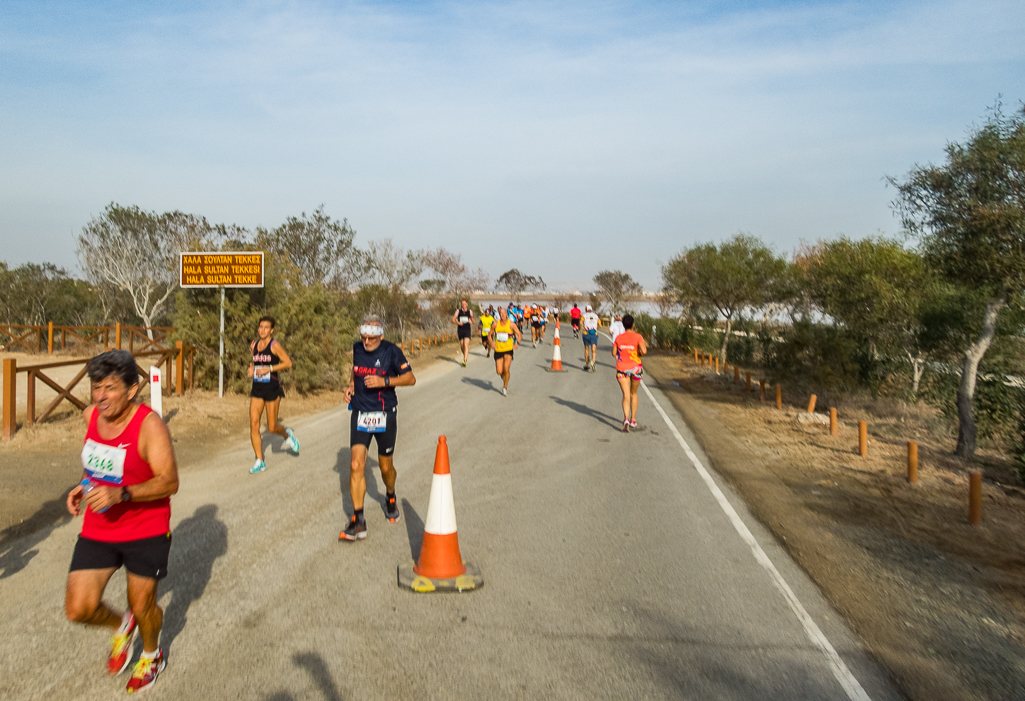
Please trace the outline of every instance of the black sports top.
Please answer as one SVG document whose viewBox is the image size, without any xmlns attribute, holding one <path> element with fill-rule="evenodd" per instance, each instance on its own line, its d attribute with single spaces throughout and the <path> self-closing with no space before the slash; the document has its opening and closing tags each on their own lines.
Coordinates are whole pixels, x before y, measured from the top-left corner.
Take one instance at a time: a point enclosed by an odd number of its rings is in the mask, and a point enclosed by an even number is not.
<svg viewBox="0 0 1025 701">
<path fill-rule="evenodd" d="M 351 402 L 352 409 L 356 411 L 393 411 L 397 405 L 395 387 L 385 387 L 372 389 L 365 386 L 364 378 L 369 375 L 395 377 L 410 372 L 411 368 L 400 348 L 391 342 L 383 340 L 373 352 L 367 352 L 361 340 L 353 345 L 354 391 Z"/>
<path fill-rule="evenodd" d="M 459 328 L 468 331 L 471 329 L 472 313 L 470 310 L 463 311 L 462 309 L 456 310 L 456 317 L 459 324 Z"/>
<path fill-rule="evenodd" d="M 279 377 L 277 371 L 272 371 L 269 376 L 265 375 L 261 378 L 257 377 L 255 370 L 262 366 L 271 366 L 279 364 L 281 360 L 273 351 L 274 338 L 271 338 L 266 346 L 261 352 L 258 348 L 260 342 L 259 338 L 251 343 L 252 357 L 252 362 L 254 366 L 253 384 L 269 384 L 273 385 L 279 383 Z"/>
</svg>

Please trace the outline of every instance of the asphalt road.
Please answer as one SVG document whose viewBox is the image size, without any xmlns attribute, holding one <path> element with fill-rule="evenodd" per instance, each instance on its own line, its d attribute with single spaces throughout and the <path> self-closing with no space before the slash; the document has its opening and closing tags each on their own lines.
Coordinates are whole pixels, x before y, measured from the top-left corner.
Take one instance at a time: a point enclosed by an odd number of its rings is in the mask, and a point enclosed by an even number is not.
<svg viewBox="0 0 1025 701">
<path fill-rule="evenodd" d="M 336 541 L 351 509 L 348 497 L 348 414 L 343 406 L 294 423 L 303 446 L 301 458 L 281 453 L 275 437 L 265 473 L 251 477 L 248 436 L 239 436 L 200 464 L 182 465 L 182 488 L 173 501 L 171 573 L 160 588 L 168 666 L 148 695 L 149 699 L 471 699 L 494 698 L 619 699 L 897 699 L 899 695 L 815 588 L 714 473 L 703 475 L 692 459 L 708 465 L 686 427 L 650 378 L 651 396 L 641 392 L 638 431 L 622 434 L 620 401 L 606 338 L 601 339 L 598 373 L 583 373 L 581 345 L 565 338 L 564 374 L 549 373 L 551 345 L 517 350 L 508 398 L 501 396 L 493 363 L 475 351 L 468 368 L 449 362 L 425 372 L 415 388 L 400 389 L 397 490 L 404 520 L 390 525 L 382 515 L 383 487 L 373 459 L 368 470 L 368 540 L 354 544 Z M 111 699 L 123 692 L 126 675 L 113 680 L 104 673 L 107 634 L 67 622 L 63 616 L 64 579 L 80 524 L 78 519 L 31 537 L 11 555 L 21 559 L 0 582 L 0 699 Z M 412 594 L 396 586 L 396 567 L 418 553 L 429 495 L 435 446 L 441 434 L 448 436 L 462 555 L 482 569 L 485 587 L 467 594 Z M 108 589 L 107 602 L 124 606 L 124 576 L 118 573 Z M 655 409 L 658 401 L 680 438 Z"/>
</svg>

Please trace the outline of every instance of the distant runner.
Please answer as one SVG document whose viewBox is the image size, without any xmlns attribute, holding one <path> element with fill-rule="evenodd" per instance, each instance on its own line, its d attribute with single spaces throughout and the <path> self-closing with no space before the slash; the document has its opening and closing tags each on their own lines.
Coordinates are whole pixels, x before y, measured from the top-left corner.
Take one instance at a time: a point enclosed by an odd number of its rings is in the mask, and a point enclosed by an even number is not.
<svg viewBox="0 0 1025 701">
<path fill-rule="evenodd" d="M 260 429 L 261 417 L 266 407 L 268 430 L 285 438 L 282 447 L 299 455 L 299 442 L 292 429 L 283 427 L 277 423 L 280 399 L 285 395 L 279 380 L 278 371 L 292 368 L 292 362 L 282 346 L 273 337 L 275 322 L 274 317 L 264 316 L 258 322 L 258 339 L 250 343 L 252 359 L 248 369 L 248 376 L 252 378 L 250 409 L 251 442 L 257 459 L 249 472 L 253 474 L 266 470 Z"/>
<path fill-rule="evenodd" d="M 536 347 L 537 343 L 542 341 L 542 311 L 539 305 L 535 305 L 528 310 L 529 319 L 531 330 L 533 346 Z"/>
<path fill-rule="evenodd" d="M 507 389 L 510 377 L 511 364 L 514 356 L 514 351 L 519 345 L 522 340 L 522 334 L 518 326 L 509 319 L 507 311 L 500 306 L 499 310 L 500 318 L 493 324 L 491 334 L 491 343 L 494 350 L 494 356 L 496 364 L 496 373 L 503 379 L 503 386 L 501 392 L 503 396 L 507 396 Z"/>
<path fill-rule="evenodd" d="M 354 511 L 349 524 L 339 535 L 339 540 L 354 541 L 367 538 L 367 527 L 364 515 L 364 499 L 366 491 L 365 467 L 371 441 L 376 438 L 381 475 L 386 487 L 385 515 L 389 522 L 398 522 L 401 517 L 395 494 L 396 473 L 393 462 L 397 431 L 397 399 L 394 387 L 415 385 L 416 379 L 401 349 L 390 342 L 383 340 L 384 328 L 382 319 L 374 314 L 364 318 L 360 327 L 360 341 L 353 345 L 353 364 L 349 385 L 343 393 L 351 408 L 350 433 L 350 490 Z"/>
<path fill-rule="evenodd" d="M 66 589 L 65 614 L 70 621 L 109 628 L 113 633 L 106 671 L 115 676 L 129 667 L 136 639 L 142 635 L 143 651 L 125 688 L 131 694 L 151 687 L 167 663 L 158 643 L 164 614 L 158 604 L 158 582 L 167 575 L 171 542 L 170 521 L 170 497 L 178 491 L 178 473 L 171 439 L 163 421 L 148 407 L 135 402 L 140 388 L 135 357 L 125 350 L 112 350 L 93 357 L 85 367 L 90 379 L 92 404 L 82 412 L 87 428 L 82 454 L 83 482 L 69 492 L 65 506 L 74 517 L 83 514 L 82 530 L 74 549 Z M 117 614 L 102 602 L 105 587 L 115 572 L 122 566 L 126 567 L 128 611 Z"/>
<path fill-rule="evenodd" d="M 489 305 L 480 318 L 478 324 L 482 345 L 486 350 L 486 357 L 490 357 L 491 352 L 490 341 L 490 337 L 491 327 L 495 320 L 495 312 L 494 307 Z"/>
<path fill-rule="evenodd" d="M 465 368 L 468 361 L 470 346 L 470 339 L 472 331 L 473 313 L 469 308 L 466 299 L 460 301 L 460 306 L 453 315 L 450 323 L 457 324 L 457 331 L 460 347 L 463 353 L 463 359 L 462 364 Z"/>
<path fill-rule="evenodd" d="M 576 303 L 570 311 L 570 319 L 573 331 L 574 338 L 578 338 L 581 316 L 581 311 Z"/>
<path fill-rule="evenodd" d="M 614 343 L 617 336 L 624 332 L 625 328 L 622 320 L 623 316 L 617 313 L 614 317 L 614 321 L 610 324 L 609 333 Z"/>
<path fill-rule="evenodd" d="M 595 372 L 596 353 L 598 340 L 598 330 L 600 322 L 599 317 L 593 311 L 591 305 L 586 305 L 584 313 L 581 318 L 584 331 L 583 337 L 583 341 L 585 353 L 585 370 L 591 372 Z"/>
<path fill-rule="evenodd" d="M 647 352 L 645 341 L 641 335 L 633 331 L 634 319 L 628 314 L 622 317 L 622 323 L 625 329 L 614 341 L 612 354 L 616 361 L 616 376 L 623 394 L 623 405 L 624 417 L 623 432 L 629 432 L 629 429 L 637 426 L 636 417 L 638 402 L 638 390 L 643 374 L 641 359 Z"/>
</svg>

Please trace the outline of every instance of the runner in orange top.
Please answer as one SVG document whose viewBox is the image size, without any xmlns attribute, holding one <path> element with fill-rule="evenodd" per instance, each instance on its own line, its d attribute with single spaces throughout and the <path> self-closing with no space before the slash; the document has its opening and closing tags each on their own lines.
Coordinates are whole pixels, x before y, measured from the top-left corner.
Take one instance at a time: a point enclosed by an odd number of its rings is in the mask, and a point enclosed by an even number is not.
<svg viewBox="0 0 1025 701">
<path fill-rule="evenodd" d="M 617 336 L 613 344 L 612 354 L 616 361 L 616 376 L 623 393 L 623 405 L 624 417 L 623 432 L 629 432 L 630 427 L 637 427 L 636 416 L 638 401 L 638 390 L 643 374 L 641 358 L 647 351 L 645 341 L 641 335 L 633 331 L 634 318 L 628 314 L 623 316 L 622 321 L 625 331 Z"/>
</svg>

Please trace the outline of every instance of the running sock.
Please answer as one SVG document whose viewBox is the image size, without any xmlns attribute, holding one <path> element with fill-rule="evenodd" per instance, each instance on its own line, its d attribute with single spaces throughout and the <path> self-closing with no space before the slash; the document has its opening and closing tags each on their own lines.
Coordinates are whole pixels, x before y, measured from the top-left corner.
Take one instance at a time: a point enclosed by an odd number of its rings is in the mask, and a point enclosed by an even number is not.
<svg viewBox="0 0 1025 701">
<path fill-rule="evenodd" d="M 387 492 L 385 497 L 389 500 L 390 500 L 396 497 L 395 492 Z"/>
<path fill-rule="evenodd" d="M 364 520 L 364 511 L 361 507 L 361 509 L 358 509 L 354 510 L 354 515 L 357 521 L 361 521 Z"/>
<path fill-rule="evenodd" d="M 159 653 L 159 647 L 152 652 L 147 652 L 144 650 L 140 655 L 140 659 L 153 659 L 157 657 Z"/>
</svg>

